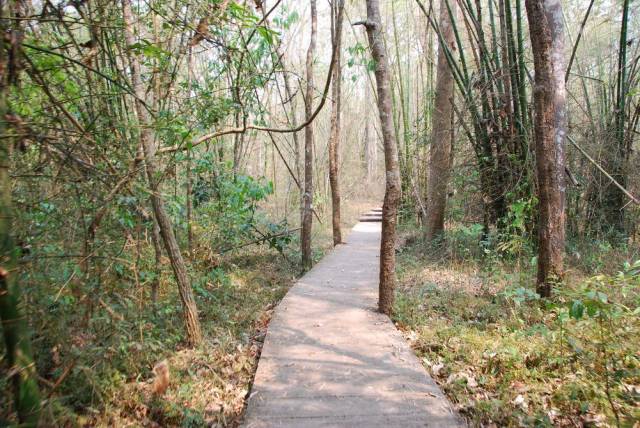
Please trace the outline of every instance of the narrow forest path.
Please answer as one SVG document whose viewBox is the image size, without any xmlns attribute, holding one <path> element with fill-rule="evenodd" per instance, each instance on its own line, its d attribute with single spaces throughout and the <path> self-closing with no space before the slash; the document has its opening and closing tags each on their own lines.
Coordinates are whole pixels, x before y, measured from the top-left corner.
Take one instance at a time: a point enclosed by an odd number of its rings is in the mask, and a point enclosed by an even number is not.
<svg viewBox="0 0 640 428">
<path fill-rule="evenodd" d="M 246 428 L 269 427 L 332 427 L 337 426 L 360 427 L 451 427 L 464 425 L 435 383 L 427 374 L 409 346 L 390 320 L 376 311 L 381 223 L 372 221 L 375 216 L 364 216 L 349 235 L 346 244 L 338 246 L 295 285 L 279 305 L 269 326 L 250 397 L 244 423 Z"/>
</svg>

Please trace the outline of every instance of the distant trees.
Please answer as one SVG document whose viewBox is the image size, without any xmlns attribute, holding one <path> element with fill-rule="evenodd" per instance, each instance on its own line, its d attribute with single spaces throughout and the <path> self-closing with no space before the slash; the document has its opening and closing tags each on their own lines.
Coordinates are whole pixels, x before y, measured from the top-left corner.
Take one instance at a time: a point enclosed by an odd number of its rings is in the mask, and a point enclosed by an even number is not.
<svg viewBox="0 0 640 428">
<path fill-rule="evenodd" d="M 381 313 L 390 314 L 393 308 L 396 277 L 395 272 L 395 244 L 398 210 L 401 194 L 401 182 L 398 161 L 398 153 L 393 124 L 389 66 L 382 31 L 383 30 L 379 4 L 379 0 L 366 0 L 367 20 L 357 23 L 366 27 L 371 54 L 375 64 L 375 73 L 377 92 L 377 101 L 383 140 L 385 160 L 385 192 L 382 216 L 382 228 L 380 258 L 379 294 L 378 308 Z"/>
<path fill-rule="evenodd" d="M 535 71 L 535 81 L 534 85 L 536 170 L 538 181 L 539 216 L 538 231 L 538 259 L 537 290 L 542 297 L 550 297 L 553 283 L 562 280 L 565 239 L 565 144 L 567 120 L 566 108 L 564 35 L 562 6 L 559 0 L 527 0 L 526 5 L 531 37 Z"/>
</svg>

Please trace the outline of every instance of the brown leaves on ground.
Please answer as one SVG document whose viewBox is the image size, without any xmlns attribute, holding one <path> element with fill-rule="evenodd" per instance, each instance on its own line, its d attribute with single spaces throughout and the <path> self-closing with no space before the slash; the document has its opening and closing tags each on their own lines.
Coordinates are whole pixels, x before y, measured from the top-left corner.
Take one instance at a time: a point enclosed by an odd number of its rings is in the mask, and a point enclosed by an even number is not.
<svg viewBox="0 0 640 428">
<path fill-rule="evenodd" d="M 186 349 L 176 352 L 153 367 L 153 376 L 146 381 L 134 381 L 124 385 L 118 396 L 113 402 L 120 410 L 114 413 L 107 412 L 88 424 L 94 426 L 107 426 L 130 427 L 136 426 L 157 427 L 182 426 L 187 419 L 197 426 L 217 426 L 234 427 L 238 425 L 255 371 L 266 331 L 273 310 L 270 306 L 254 324 L 249 346 L 230 340 L 211 340 L 199 349 Z"/>
<path fill-rule="evenodd" d="M 153 381 L 152 388 L 153 394 L 158 395 L 163 395 L 169 386 L 170 378 L 168 362 L 165 359 L 154 366 L 153 371 L 155 377 Z"/>
</svg>

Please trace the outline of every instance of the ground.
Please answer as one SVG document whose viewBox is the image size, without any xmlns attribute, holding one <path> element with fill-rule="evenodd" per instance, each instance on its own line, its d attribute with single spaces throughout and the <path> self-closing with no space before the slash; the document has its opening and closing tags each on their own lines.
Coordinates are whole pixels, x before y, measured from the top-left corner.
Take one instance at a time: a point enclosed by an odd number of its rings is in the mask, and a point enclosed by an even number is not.
<svg viewBox="0 0 640 428">
<path fill-rule="evenodd" d="M 526 262 L 483 260 L 457 259 L 450 246 L 436 251 L 422 243 L 414 231 L 404 235 L 408 240 L 399 255 L 399 286 L 394 318 L 425 366 L 473 426 L 636 426 L 640 416 L 640 323 L 638 318 L 640 302 L 640 270 L 629 265 L 624 273 L 588 277 L 574 269 L 551 301 L 541 301 L 534 292 L 534 271 Z"/>
</svg>

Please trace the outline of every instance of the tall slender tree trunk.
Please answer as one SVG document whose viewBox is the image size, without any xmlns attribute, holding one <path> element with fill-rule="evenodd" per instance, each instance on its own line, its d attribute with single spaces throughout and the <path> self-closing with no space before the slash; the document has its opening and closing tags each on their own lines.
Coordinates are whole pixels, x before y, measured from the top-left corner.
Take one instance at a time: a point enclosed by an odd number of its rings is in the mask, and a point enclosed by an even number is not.
<svg viewBox="0 0 640 428">
<path fill-rule="evenodd" d="M 162 257 L 161 236 L 157 220 L 156 220 L 155 216 L 151 218 L 153 224 L 151 229 L 152 235 L 152 242 L 154 249 L 154 271 L 155 275 L 151 284 L 151 299 L 154 312 L 156 312 L 157 306 L 158 295 L 161 277 Z"/>
<path fill-rule="evenodd" d="M 383 206 L 380 263 L 379 297 L 378 306 L 380 312 L 389 315 L 393 308 L 396 277 L 395 272 L 395 246 L 398 206 L 401 196 L 401 183 L 398 162 L 398 151 L 394 131 L 391 103 L 390 72 L 383 38 L 379 4 L 379 0 L 366 0 L 367 19 L 364 23 L 367 31 L 369 44 L 375 65 L 375 73 L 378 95 L 378 108 L 380 117 L 385 157 L 385 193 Z"/>
<path fill-rule="evenodd" d="M 537 175 L 539 188 L 538 263 L 537 286 L 538 293 L 544 297 L 550 296 L 553 284 L 561 279 L 563 274 L 563 258 L 565 242 L 565 184 L 564 169 L 565 161 L 566 107 L 566 97 L 564 77 L 565 67 L 564 38 L 561 0 L 527 0 L 526 4 L 534 59 L 535 76 L 534 93 L 535 117 L 535 146 Z"/>
<path fill-rule="evenodd" d="M 140 63 L 135 53 L 130 53 L 130 60 L 132 86 L 136 97 L 135 108 L 140 129 L 140 138 L 143 148 L 146 171 L 151 192 L 151 201 L 155 217 L 157 221 L 165 248 L 173 269 L 183 307 L 183 313 L 188 343 L 192 346 L 199 344 L 202 339 L 201 329 L 198 317 L 197 309 L 185 263 L 183 258 L 169 217 L 165 208 L 164 202 L 159 192 L 159 179 L 160 172 L 157 167 L 155 158 L 156 150 L 155 139 L 151 129 L 151 121 L 143 101 L 145 97 L 145 90 L 140 79 Z M 130 0 L 123 0 L 124 30 L 127 46 L 132 46 L 135 41 L 133 30 L 133 20 Z"/>
<path fill-rule="evenodd" d="M 627 143 L 625 128 L 628 114 L 627 109 L 627 46 L 628 42 L 627 38 L 629 14 L 629 0 L 623 0 L 619 46 L 616 92 L 615 133 L 615 141 L 613 145 L 613 150 L 608 150 L 608 158 L 606 162 L 606 166 L 613 178 L 623 186 L 627 186 L 627 166 L 631 145 Z M 603 206 L 610 228 L 620 236 L 625 236 L 625 215 L 626 197 L 619 187 L 608 184 L 605 188 L 604 202 Z"/>
<path fill-rule="evenodd" d="M 21 303 L 22 298 L 18 281 L 16 247 L 12 236 L 13 226 L 13 211 L 11 190 L 10 165 L 12 138 L 5 136 L 7 124 L 5 119 L 8 112 L 7 99 L 10 86 L 16 81 L 20 58 L 13 56 L 20 52 L 20 40 L 22 35 L 14 29 L 9 29 L 6 23 L 7 13 L 13 15 L 9 5 L 0 5 L 0 29 L 3 37 L 0 41 L 0 315 L 6 350 L 6 357 L 13 386 L 14 396 L 14 404 L 21 426 L 35 427 L 38 423 L 41 405 L 35 365 L 29 335 L 29 328 Z"/>
<path fill-rule="evenodd" d="M 447 194 L 447 189 L 450 173 L 450 162 L 452 146 L 451 135 L 451 121 L 454 84 L 453 76 L 446 57 L 442 44 L 446 44 L 451 50 L 455 50 L 455 42 L 453 29 L 447 5 L 447 0 L 440 0 L 440 29 L 442 37 L 440 41 L 441 45 L 438 52 L 436 92 L 434 109 L 432 117 L 432 140 L 430 149 L 429 168 L 429 176 L 427 184 L 427 200 L 425 230 L 425 236 L 428 241 L 441 234 L 444 229 L 444 222 Z M 456 14 L 455 2 L 450 2 L 451 14 Z"/>
<path fill-rule="evenodd" d="M 187 233 L 188 253 L 189 257 L 193 258 L 193 231 L 192 225 L 193 203 L 193 184 L 192 161 L 192 151 L 190 148 L 187 152 L 186 189 L 186 219 Z M 189 45 L 188 56 L 188 83 L 190 92 L 193 84 L 194 65 L 193 47 Z"/>
<path fill-rule="evenodd" d="M 339 180 L 339 146 L 341 134 L 341 82 L 342 78 L 341 61 L 341 50 L 342 26 L 338 19 L 339 10 L 344 7 L 344 0 L 340 0 L 337 4 L 332 5 L 332 33 L 337 49 L 336 60 L 333 71 L 332 84 L 332 103 L 330 136 L 328 148 L 329 154 L 329 178 L 331 191 L 332 209 L 333 242 L 334 246 L 342 243 L 342 237 L 340 224 L 341 220 L 341 213 L 340 209 L 341 199 Z"/>
<path fill-rule="evenodd" d="M 306 270 L 310 269 L 312 265 L 311 236 L 312 229 L 313 211 L 312 201 L 313 199 L 313 151 L 314 139 L 313 124 L 311 123 L 305 127 L 304 172 L 304 185 L 301 239 L 302 267 Z M 313 104 L 314 82 L 314 68 L 313 63 L 316 49 L 317 29 L 317 9 L 316 0 L 310 0 L 311 12 L 311 36 L 306 58 L 306 78 L 305 109 L 305 120 L 309 120 L 312 114 Z"/>
</svg>

